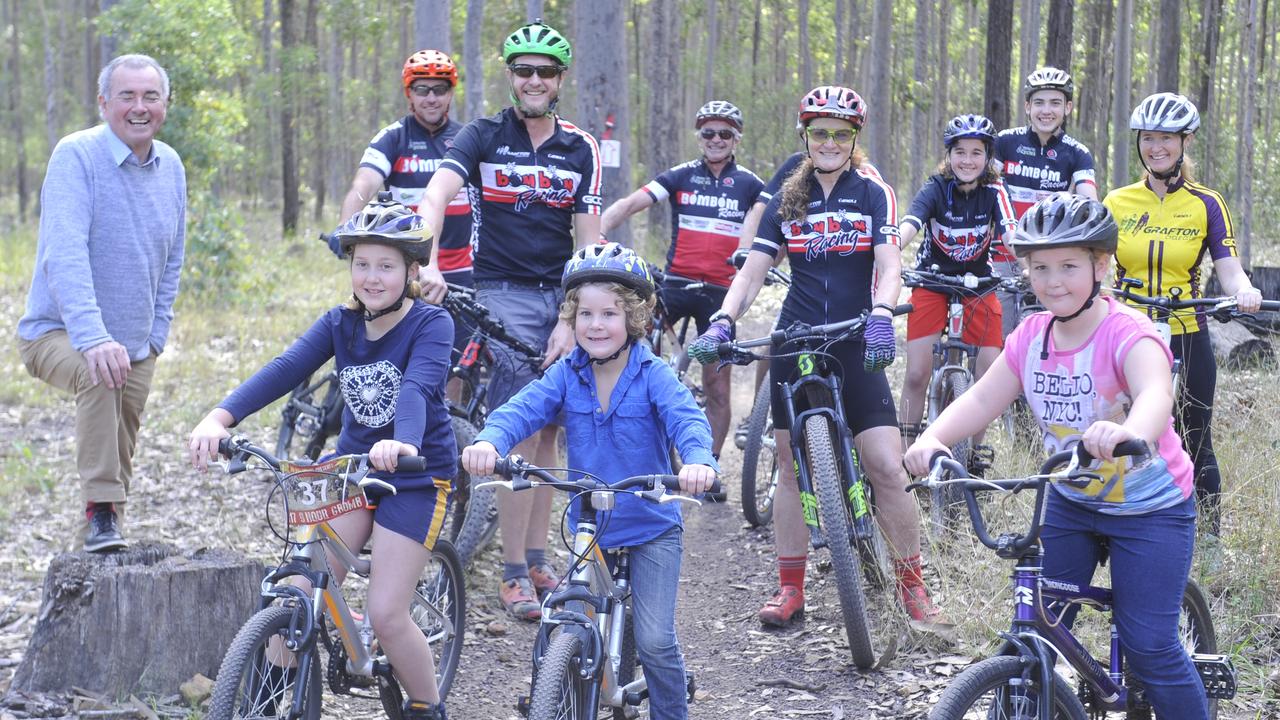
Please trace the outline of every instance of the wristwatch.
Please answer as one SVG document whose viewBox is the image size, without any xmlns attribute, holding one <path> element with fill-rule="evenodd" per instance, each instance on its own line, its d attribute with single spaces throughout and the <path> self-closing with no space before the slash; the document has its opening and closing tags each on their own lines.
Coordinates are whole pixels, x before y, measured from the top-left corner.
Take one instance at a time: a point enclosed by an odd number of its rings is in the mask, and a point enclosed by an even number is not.
<svg viewBox="0 0 1280 720">
<path fill-rule="evenodd" d="M 719 320 L 726 320 L 730 328 L 734 327 L 735 321 L 731 314 L 721 309 L 709 317 L 709 324 L 717 322 Z"/>
<path fill-rule="evenodd" d="M 894 306 L 884 302 L 880 302 L 873 305 L 872 310 L 880 309 L 884 309 L 889 312 L 891 316 L 893 315 L 895 310 Z"/>
</svg>

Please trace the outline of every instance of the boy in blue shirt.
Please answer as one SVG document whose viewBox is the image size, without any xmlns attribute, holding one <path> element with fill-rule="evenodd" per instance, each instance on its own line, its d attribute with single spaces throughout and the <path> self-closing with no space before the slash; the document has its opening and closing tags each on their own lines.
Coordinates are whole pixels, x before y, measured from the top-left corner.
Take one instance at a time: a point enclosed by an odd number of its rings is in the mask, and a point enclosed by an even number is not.
<svg viewBox="0 0 1280 720">
<path fill-rule="evenodd" d="M 573 326 L 577 347 L 490 415 L 475 443 L 462 451 L 463 468 L 476 475 L 492 474 L 496 460 L 563 412 L 570 466 L 613 482 L 638 474 L 668 474 L 672 472 L 670 448 L 674 445 L 684 463 L 679 475 L 683 492 L 704 493 L 714 482 L 718 466 L 711 453 L 711 428 L 686 387 L 644 344 L 638 342 L 650 321 L 654 304 L 654 284 L 647 264 L 632 251 L 613 242 L 581 249 L 566 265 L 562 282 L 566 295 L 560 318 Z M 675 633 L 675 606 L 682 552 L 682 519 L 679 503 L 658 504 L 621 494 L 597 541 L 603 549 L 630 547 L 635 640 L 650 692 L 650 717 L 659 720 L 687 718 L 686 686 L 683 657 Z M 569 525 L 575 528 L 582 506 L 576 500 L 570 508 Z"/>
</svg>

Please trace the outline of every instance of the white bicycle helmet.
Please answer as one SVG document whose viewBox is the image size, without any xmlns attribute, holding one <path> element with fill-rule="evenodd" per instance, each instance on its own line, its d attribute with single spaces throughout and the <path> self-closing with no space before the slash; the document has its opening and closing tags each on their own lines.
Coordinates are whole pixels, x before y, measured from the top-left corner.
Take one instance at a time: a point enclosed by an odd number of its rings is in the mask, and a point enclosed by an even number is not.
<svg viewBox="0 0 1280 720">
<path fill-rule="evenodd" d="M 744 128 L 743 116 L 739 108 L 727 101 L 719 100 L 712 100 L 703 105 L 697 112 L 695 122 L 695 129 L 699 129 L 707 122 L 714 120 L 722 120 L 727 122 L 740 132 Z"/>
<path fill-rule="evenodd" d="M 1132 131 L 1150 131 L 1183 134 L 1195 132 L 1200 127 L 1200 117 L 1196 106 L 1186 96 L 1168 92 L 1162 92 L 1148 96 L 1135 108 L 1131 116 L 1129 126 Z"/>
</svg>

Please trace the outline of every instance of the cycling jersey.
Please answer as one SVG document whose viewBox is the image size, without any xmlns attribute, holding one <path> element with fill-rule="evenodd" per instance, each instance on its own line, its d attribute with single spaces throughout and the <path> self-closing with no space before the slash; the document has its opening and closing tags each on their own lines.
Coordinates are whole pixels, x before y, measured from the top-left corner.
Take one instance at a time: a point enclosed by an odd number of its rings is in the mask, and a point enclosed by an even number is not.
<svg viewBox="0 0 1280 720">
<path fill-rule="evenodd" d="M 360 165 L 378 172 L 384 179 L 384 189 L 392 193 L 392 198 L 416 211 L 428 184 L 463 125 L 450 119 L 441 130 L 432 134 L 411 114 L 382 129 L 373 139 L 363 154 Z M 441 272 L 459 274 L 471 270 L 472 208 L 470 188 L 464 186 L 447 206 L 439 244 L 438 264 Z"/>
<path fill-rule="evenodd" d="M 1082 183 L 1096 186 L 1093 157 L 1085 145 L 1061 131 L 1042 145 L 1036 132 L 1028 126 L 1005 129 L 997 135 L 995 143 L 995 158 L 999 162 L 1017 214 L 1019 218 L 1036 202 L 1054 192 L 1065 191 L 1074 192 L 1076 187 Z"/>
<path fill-rule="evenodd" d="M 1007 190 L 1002 182 L 979 186 L 969 192 L 960 190 L 955 181 L 940 174 L 928 178 L 913 200 L 908 213 L 902 220 L 923 232 L 916 254 L 916 269 L 928 270 L 934 265 L 938 266 L 937 272 L 950 275 L 972 274 L 983 278 L 992 275 L 991 260 L 1003 247 L 1002 234 L 1018 223 Z"/>
<path fill-rule="evenodd" d="M 475 227 L 474 258 L 475 280 L 501 280 L 559 285 L 564 266 L 574 251 L 572 224 L 574 214 L 601 214 L 601 170 L 598 146 L 593 136 L 557 116 L 555 132 L 535 150 L 524 123 L 511 107 L 496 115 L 472 121 L 459 132 L 441 166 L 457 173 L 480 194 L 473 217 Z"/>
<path fill-rule="evenodd" d="M 656 203 L 670 199 L 672 214 L 672 237 L 667 256 L 667 271 L 673 274 L 726 287 L 731 283 L 735 269 L 725 261 L 737 248 L 745 215 L 758 198 L 764 183 L 751 171 L 738 166 L 731 160 L 722 168 L 718 177 L 711 172 L 703 158 L 672 167 L 642 188 Z"/>
<path fill-rule="evenodd" d="M 787 158 L 760 192 L 758 198 L 758 202 L 768 203 L 781 188 L 787 178 L 805 159 L 806 155 L 801 152 L 796 152 Z"/>
<path fill-rule="evenodd" d="M 779 214 L 781 195 L 774 196 L 769 202 L 752 248 L 774 257 L 785 249 L 792 268 L 792 282 L 783 305 L 779 326 L 798 320 L 813 325 L 848 319 L 871 307 L 874 272 L 874 246 L 899 243 L 896 200 L 893 190 L 869 163 L 854 170 L 845 171 L 837 181 L 829 196 L 824 198 L 822 188 L 816 180 L 812 182 L 806 218 L 798 221 L 782 219 Z"/>
<path fill-rule="evenodd" d="M 1179 177 L 1169 188 L 1162 201 L 1150 188 L 1145 180 L 1111 191 L 1103 201 L 1114 216 L 1119 228 L 1119 241 L 1116 255 L 1118 280 L 1130 276 L 1143 281 L 1145 287 L 1133 292 L 1151 297 L 1171 295 L 1174 288 L 1178 288 L 1183 299 L 1203 297 L 1200 267 L 1207 250 L 1213 261 L 1236 256 L 1234 230 L 1229 211 L 1221 195 L 1203 186 Z M 1172 334 L 1193 332 L 1205 326 L 1204 312 L 1188 309 L 1174 312 L 1170 317 Z M 1155 310 L 1148 310 L 1149 316 L 1155 318 Z"/>
</svg>

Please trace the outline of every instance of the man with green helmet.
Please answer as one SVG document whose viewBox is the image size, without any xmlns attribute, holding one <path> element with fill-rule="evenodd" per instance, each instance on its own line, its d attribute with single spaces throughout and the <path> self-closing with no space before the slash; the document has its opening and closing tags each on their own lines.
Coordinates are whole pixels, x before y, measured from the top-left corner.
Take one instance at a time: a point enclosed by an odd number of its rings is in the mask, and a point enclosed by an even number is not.
<svg viewBox="0 0 1280 720">
<path fill-rule="evenodd" d="M 418 210 L 434 233 L 439 231 L 449 199 L 468 183 L 480 200 L 473 205 L 474 278 L 478 299 L 513 333 L 535 346 L 546 345 L 544 368 L 576 346 L 570 326 L 558 321 L 563 268 L 575 250 L 599 238 L 602 193 L 600 155 L 594 137 L 554 114 L 562 82 L 573 58 L 570 44 L 559 32 L 539 20 L 516 29 L 504 41 L 502 49 L 513 106 L 493 116 L 472 121 L 455 137 L 453 146 L 429 184 Z M 544 559 L 552 493 L 499 493 L 498 503 L 504 558 L 501 598 L 508 610 L 521 619 L 536 620 L 541 616 L 537 593 L 551 590 L 560 580 Z M 534 377 L 528 369 L 499 352 L 487 405 L 497 408 Z M 556 465 L 555 428 L 551 426 L 513 450 L 543 466 Z M 448 292 L 434 257 L 420 275 L 427 300 L 437 302 Z"/>
</svg>

